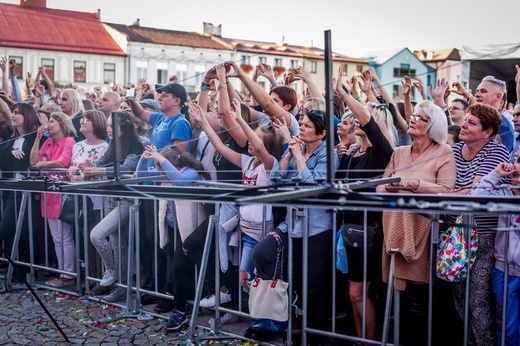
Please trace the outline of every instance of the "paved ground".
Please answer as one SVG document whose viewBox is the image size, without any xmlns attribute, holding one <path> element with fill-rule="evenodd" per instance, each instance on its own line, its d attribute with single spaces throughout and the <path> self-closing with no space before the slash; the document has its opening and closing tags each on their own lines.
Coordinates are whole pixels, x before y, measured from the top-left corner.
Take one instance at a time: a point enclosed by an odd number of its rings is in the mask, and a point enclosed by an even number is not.
<svg viewBox="0 0 520 346">
<path fill-rule="evenodd" d="M 235 339 L 217 340 L 210 340 L 196 343 L 187 340 L 187 327 L 176 333 L 165 333 L 161 329 L 166 320 L 155 318 L 148 320 L 126 319 L 108 323 L 99 323 L 95 321 L 121 314 L 121 309 L 115 306 L 92 301 L 83 296 L 78 297 L 44 289 L 36 289 L 37 293 L 69 339 L 72 344 L 107 345 L 197 345 L 254 345 L 250 343 Z M 66 343 L 63 337 L 27 288 L 18 288 L 10 292 L 5 292 L 2 287 L 0 298 L 0 345 L 61 345 Z"/>
</svg>

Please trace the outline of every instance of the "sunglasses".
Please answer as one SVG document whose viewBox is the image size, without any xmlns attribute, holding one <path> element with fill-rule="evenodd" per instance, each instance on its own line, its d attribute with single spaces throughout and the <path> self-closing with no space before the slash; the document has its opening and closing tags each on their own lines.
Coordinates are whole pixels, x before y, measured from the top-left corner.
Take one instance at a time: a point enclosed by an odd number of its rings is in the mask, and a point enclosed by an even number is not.
<svg viewBox="0 0 520 346">
<path fill-rule="evenodd" d="M 80 123 L 85 123 L 89 121 L 91 121 L 91 119 L 87 118 L 81 118 L 80 121 Z"/>
</svg>

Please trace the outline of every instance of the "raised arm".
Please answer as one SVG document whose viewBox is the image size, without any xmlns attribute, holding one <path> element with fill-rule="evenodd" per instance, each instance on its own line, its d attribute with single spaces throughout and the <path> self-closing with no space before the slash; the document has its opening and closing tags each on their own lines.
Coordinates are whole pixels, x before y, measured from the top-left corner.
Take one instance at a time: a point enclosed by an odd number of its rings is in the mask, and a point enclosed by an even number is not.
<svg viewBox="0 0 520 346">
<path fill-rule="evenodd" d="M 404 99 L 404 107 L 406 123 L 410 123 L 409 122 L 410 116 L 412 115 L 414 111 L 413 106 L 411 100 L 411 94 L 412 84 L 415 85 L 409 77 L 405 75 L 403 80 L 402 82 L 401 80 Z M 399 128 L 403 131 L 406 129 L 406 124 L 404 129 Z"/>
<path fill-rule="evenodd" d="M 11 114 L 12 114 L 9 107 L 5 101 L 1 98 L 0 99 L 0 114 L 4 119 L 4 120 L 12 130 L 14 130 L 12 124 L 11 118 Z"/>
<path fill-rule="evenodd" d="M 353 113 L 362 126 L 366 125 L 370 120 L 371 116 L 367 109 L 359 102 L 352 97 L 349 93 L 344 91 L 342 87 L 342 77 L 344 68 L 341 64 L 338 70 L 338 74 L 335 81 L 334 88 L 335 91 L 342 99 L 347 105 L 347 106 Z"/>
<path fill-rule="evenodd" d="M 459 81 L 454 81 L 456 82 L 452 83 L 452 87 L 450 90 L 450 92 L 457 94 L 461 96 L 467 100 L 469 106 L 475 103 L 475 97 L 468 91 L 470 90 L 465 89 Z"/>
<path fill-rule="evenodd" d="M 231 114 L 231 110 L 229 96 L 226 72 L 226 68 L 224 64 L 220 64 L 216 66 L 217 76 L 219 81 L 218 92 L 218 101 L 219 105 L 218 109 L 218 113 L 225 127 L 236 141 L 240 147 L 244 147 L 247 143 L 247 138 L 243 130 L 239 125 L 235 119 Z M 238 114 L 240 114 L 240 109 L 238 109 Z M 238 106 L 240 107 L 240 103 Z"/>
<path fill-rule="evenodd" d="M 437 79 L 437 81 L 435 89 L 432 85 L 428 86 L 430 87 L 430 94 L 432 95 L 433 99 L 433 103 L 438 106 L 445 110 L 446 106 L 444 99 L 444 96 L 446 91 L 449 87 L 449 82 L 444 78 L 441 78 Z"/>
<path fill-rule="evenodd" d="M 245 121 L 242 117 L 240 113 L 240 101 L 237 99 L 233 99 L 233 104 L 236 110 L 236 120 L 243 130 L 249 141 L 250 146 L 254 149 L 257 156 L 261 160 L 265 167 L 267 174 L 269 174 L 275 162 L 274 157 L 269 153 L 265 147 L 263 142 L 255 132 L 250 127 Z"/>
<path fill-rule="evenodd" d="M 208 138 L 214 146 L 216 151 L 218 152 L 237 167 L 241 167 L 241 154 L 234 151 L 225 145 L 220 138 L 215 132 L 207 120 L 205 114 L 199 105 L 195 104 L 190 104 L 189 109 L 190 118 L 191 117 L 201 125 Z"/>
<path fill-rule="evenodd" d="M 294 71 L 295 77 L 296 78 L 300 78 L 307 86 L 310 97 L 316 98 L 324 100 L 323 96 L 317 87 L 309 72 L 304 68 L 300 66 Z"/>
<path fill-rule="evenodd" d="M 9 76 L 11 81 L 12 95 L 13 99 L 17 102 L 22 102 L 20 89 L 17 81 L 16 72 L 16 62 L 13 58 L 9 62 Z"/>
<path fill-rule="evenodd" d="M 242 82 L 259 104 L 263 108 L 264 112 L 270 116 L 276 117 L 280 117 L 284 115 L 288 115 L 286 111 L 282 107 L 276 103 L 270 95 L 257 84 L 246 75 L 238 66 L 234 61 L 230 61 L 225 64 L 233 66 L 233 72 L 229 74 L 229 77 L 236 77 Z"/>
<path fill-rule="evenodd" d="M 270 84 L 271 84 L 271 88 L 277 87 L 278 85 L 273 71 L 270 65 L 263 63 L 262 63 L 258 65 L 258 72 L 256 69 L 255 72 L 257 72 L 262 76 L 269 80 Z"/>
<path fill-rule="evenodd" d="M 132 109 L 133 114 L 142 120 L 148 123 L 150 123 L 150 116 L 152 113 L 151 111 L 147 111 L 134 99 L 136 98 L 130 98 L 126 100 L 128 100 L 130 105 Z"/>
<path fill-rule="evenodd" d="M 516 65 L 515 64 L 516 72 L 515 80 L 516 84 L 516 102 L 520 102 L 520 66 Z"/>
<path fill-rule="evenodd" d="M 376 103 L 379 103 L 374 92 L 373 93 L 372 77 L 369 71 L 364 71 L 361 76 L 363 83 L 359 82 L 359 86 L 362 92 L 363 91 L 367 97 L 368 101 Z"/>
<path fill-rule="evenodd" d="M 8 76 L 7 73 L 7 58 L 5 57 L 0 57 L 0 69 L 2 72 L 2 90 L 9 94 Z"/>
<path fill-rule="evenodd" d="M 419 92 L 423 100 L 428 100 L 428 98 L 426 92 L 425 84 L 423 80 L 419 77 L 415 76 L 412 83 L 414 85 Z"/>
<path fill-rule="evenodd" d="M 41 66 L 40 68 L 39 66 L 39 74 L 41 71 L 41 75 L 46 82 L 48 90 L 47 91 L 50 96 L 53 96 L 54 92 L 54 88 L 53 83 L 49 77 L 46 73 L 45 69 L 46 70 L 45 66 Z M 39 82 L 39 79 L 36 79 L 36 82 Z"/>
</svg>

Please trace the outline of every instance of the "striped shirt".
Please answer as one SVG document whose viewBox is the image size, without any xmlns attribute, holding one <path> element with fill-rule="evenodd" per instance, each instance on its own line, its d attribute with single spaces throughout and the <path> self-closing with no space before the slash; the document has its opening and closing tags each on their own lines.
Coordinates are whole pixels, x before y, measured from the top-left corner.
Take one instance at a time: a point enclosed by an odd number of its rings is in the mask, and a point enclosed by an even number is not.
<svg viewBox="0 0 520 346">
<path fill-rule="evenodd" d="M 455 188 L 468 189 L 473 188 L 473 182 L 476 176 L 485 176 L 497 166 L 500 162 L 509 162 L 509 153 L 506 147 L 502 144 L 494 140 L 492 140 L 485 145 L 474 158 L 468 161 L 462 157 L 462 150 L 464 142 L 457 143 L 452 147 L 457 167 L 457 176 Z M 476 216 L 475 218 L 479 231 L 488 228 L 496 228 L 498 219 L 498 216 L 489 216 Z M 450 224 L 454 221 L 453 215 L 448 215 L 447 220 Z"/>
</svg>

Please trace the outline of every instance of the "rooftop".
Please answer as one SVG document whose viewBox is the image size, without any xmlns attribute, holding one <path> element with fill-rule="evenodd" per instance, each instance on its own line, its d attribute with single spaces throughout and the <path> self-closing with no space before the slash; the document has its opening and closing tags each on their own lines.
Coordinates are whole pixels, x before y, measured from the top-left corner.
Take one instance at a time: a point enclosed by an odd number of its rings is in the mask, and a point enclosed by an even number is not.
<svg viewBox="0 0 520 346">
<path fill-rule="evenodd" d="M 124 56 L 126 55 L 105 29 L 98 17 L 93 13 L 89 13 L 37 7 L 23 6 L 12 4 L 0 3 L 0 46 L 83 53 Z"/>
</svg>

